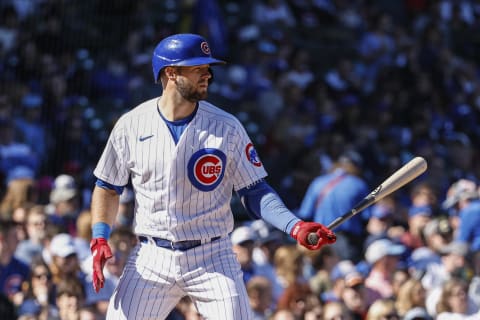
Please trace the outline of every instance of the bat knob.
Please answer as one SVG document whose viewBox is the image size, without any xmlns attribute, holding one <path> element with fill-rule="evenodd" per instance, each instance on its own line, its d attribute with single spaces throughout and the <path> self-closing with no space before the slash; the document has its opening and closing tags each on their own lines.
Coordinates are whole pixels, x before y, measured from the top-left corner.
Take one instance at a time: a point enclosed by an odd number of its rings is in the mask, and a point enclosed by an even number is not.
<svg viewBox="0 0 480 320">
<path fill-rule="evenodd" d="M 315 233 L 310 233 L 309 235 L 308 233 L 307 240 L 310 245 L 316 245 L 318 243 L 319 239 L 318 235 Z"/>
</svg>

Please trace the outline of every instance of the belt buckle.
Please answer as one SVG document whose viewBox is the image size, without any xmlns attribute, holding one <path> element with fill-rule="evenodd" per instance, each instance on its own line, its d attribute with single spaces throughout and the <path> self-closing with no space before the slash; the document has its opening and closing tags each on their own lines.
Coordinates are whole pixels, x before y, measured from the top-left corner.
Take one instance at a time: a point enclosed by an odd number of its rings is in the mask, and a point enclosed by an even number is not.
<svg viewBox="0 0 480 320">
<path fill-rule="evenodd" d="M 175 243 L 172 241 L 170 241 L 170 246 L 172 250 L 176 250 L 175 247 Z"/>
</svg>

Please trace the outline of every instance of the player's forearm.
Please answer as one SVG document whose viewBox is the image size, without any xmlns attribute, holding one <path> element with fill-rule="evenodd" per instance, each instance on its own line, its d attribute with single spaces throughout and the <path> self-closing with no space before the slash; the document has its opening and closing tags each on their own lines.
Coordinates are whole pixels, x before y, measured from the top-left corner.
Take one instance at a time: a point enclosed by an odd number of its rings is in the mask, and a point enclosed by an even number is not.
<svg viewBox="0 0 480 320">
<path fill-rule="evenodd" d="M 99 222 L 105 223 L 111 226 L 114 223 L 116 215 L 118 211 L 119 203 L 119 196 L 114 190 L 106 189 L 96 186 L 95 187 L 92 196 L 91 208 L 92 218 L 92 226 Z"/>
</svg>

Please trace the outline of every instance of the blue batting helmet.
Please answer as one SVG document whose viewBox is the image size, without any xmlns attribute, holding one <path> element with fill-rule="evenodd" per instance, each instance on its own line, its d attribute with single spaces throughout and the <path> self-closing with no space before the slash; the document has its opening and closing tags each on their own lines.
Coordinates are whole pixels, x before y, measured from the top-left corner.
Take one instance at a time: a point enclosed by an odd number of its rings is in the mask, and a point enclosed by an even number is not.
<svg viewBox="0 0 480 320">
<path fill-rule="evenodd" d="M 164 67 L 171 66 L 194 66 L 206 64 L 214 65 L 215 64 L 222 64 L 226 62 L 212 57 L 209 45 L 203 37 L 195 34 L 177 34 L 165 38 L 159 42 L 154 51 L 152 57 L 152 63 L 154 79 L 157 83 L 160 72 Z"/>
</svg>

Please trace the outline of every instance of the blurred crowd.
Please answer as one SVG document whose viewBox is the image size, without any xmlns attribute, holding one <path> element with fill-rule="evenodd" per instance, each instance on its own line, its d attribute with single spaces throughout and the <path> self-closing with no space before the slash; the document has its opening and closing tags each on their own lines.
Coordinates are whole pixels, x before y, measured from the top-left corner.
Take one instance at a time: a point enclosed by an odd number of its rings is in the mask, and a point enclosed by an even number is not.
<svg viewBox="0 0 480 320">
<path fill-rule="evenodd" d="M 100 294 L 93 294 L 90 276 L 90 197 L 95 179 L 92 172 L 112 127 L 120 115 L 145 100 L 161 94 L 161 88 L 154 84 L 150 65 L 153 48 L 162 37 L 179 32 L 198 32 L 208 39 L 214 55 L 229 62 L 226 66 L 214 67 L 209 101 L 236 115 L 247 129 L 268 172 L 268 181 L 294 212 L 314 220 L 318 215 L 307 210 L 315 179 L 330 175 L 340 167 L 337 161 L 348 150 L 362 157 L 356 176 L 362 178 L 366 190 L 371 190 L 412 157 L 421 156 L 427 160 L 429 170 L 415 181 L 356 217 L 359 221 L 338 231 L 339 243 L 311 253 L 298 248 L 289 238 L 259 221 L 250 222 L 236 197 L 231 205 L 238 224 L 231 236 L 257 319 L 369 319 L 480 319 L 480 195 L 479 127 L 480 103 L 480 5 L 474 0 L 405 0 L 401 1 L 333 0 L 181 0 L 4 0 L 0 2 L 0 280 L 1 305 L 2 319 L 103 319 L 109 298 L 136 239 L 131 229 L 134 201 L 132 190 L 126 187 L 110 242 L 115 257 L 106 264 L 107 282 Z M 200 319 L 192 302 L 187 299 L 180 302 L 170 319 Z M 332 212 L 346 206 L 348 199 L 334 199 Z"/>
</svg>

